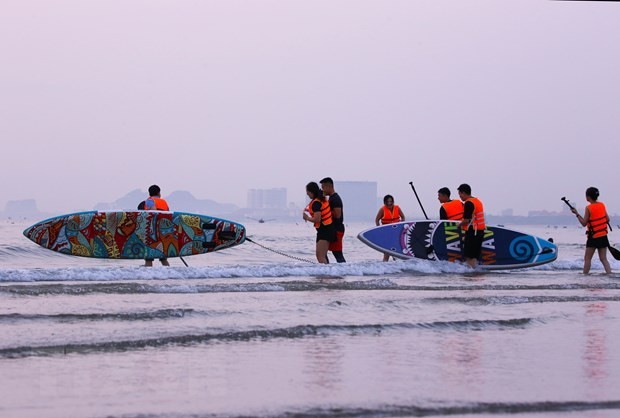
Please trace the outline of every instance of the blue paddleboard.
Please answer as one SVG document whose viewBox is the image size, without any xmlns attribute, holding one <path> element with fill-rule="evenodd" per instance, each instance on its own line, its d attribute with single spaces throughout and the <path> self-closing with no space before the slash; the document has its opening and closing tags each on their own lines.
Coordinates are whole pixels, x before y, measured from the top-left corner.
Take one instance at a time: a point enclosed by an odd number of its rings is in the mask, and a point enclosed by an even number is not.
<svg viewBox="0 0 620 418">
<path fill-rule="evenodd" d="M 358 233 L 358 239 L 376 250 L 400 259 L 406 259 L 417 258 L 431 260 L 460 261 L 462 257 L 462 244 L 463 234 L 458 222 L 437 220 L 426 220 L 422 221 L 409 221 L 375 227 Z M 528 234 L 501 227 L 489 226 L 485 231 L 481 257 L 479 261 L 482 268 L 493 270 L 523 268 L 536 266 L 552 262 L 557 259 L 557 246 L 548 240 Z"/>
</svg>

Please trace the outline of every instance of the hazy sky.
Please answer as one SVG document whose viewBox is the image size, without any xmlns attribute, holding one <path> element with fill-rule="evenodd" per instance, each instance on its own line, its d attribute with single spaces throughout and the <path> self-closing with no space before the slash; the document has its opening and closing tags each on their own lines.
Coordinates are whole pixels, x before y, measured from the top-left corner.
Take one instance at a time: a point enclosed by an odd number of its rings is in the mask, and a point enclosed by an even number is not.
<svg viewBox="0 0 620 418">
<path fill-rule="evenodd" d="M 99 201 L 112 201 L 134 189 L 158 183 L 165 192 L 187 189 L 198 198 L 245 205 L 248 188 L 287 187 L 290 200 L 301 201 L 306 182 L 330 176 L 337 180 L 378 181 L 379 194 L 392 193 L 410 217 L 422 216 L 408 183 L 413 181 L 428 212 L 435 213 L 437 188 L 468 182 L 491 214 L 512 207 L 518 215 L 537 209 L 561 210 L 563 195 L 584 207 L 584 189 L 597 185 L 611 213 L 620 213 L 619 139 L 620 123 L 620 2 L 562 2 L 542 0 L 220 0 L 140 0 L 0 0 L 0 211 L 8 200 L 35 198 L 41 210 L 66 212 L 90 209 Z"/>
</svg>

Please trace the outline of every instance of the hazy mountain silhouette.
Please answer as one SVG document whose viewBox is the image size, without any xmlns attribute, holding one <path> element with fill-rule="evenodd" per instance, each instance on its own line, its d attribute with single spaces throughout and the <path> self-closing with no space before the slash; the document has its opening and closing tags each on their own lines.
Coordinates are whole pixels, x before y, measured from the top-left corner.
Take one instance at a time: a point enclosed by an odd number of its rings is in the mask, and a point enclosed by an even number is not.
<svg viewBox="0 0 620 418">
<path fill-rule="evenodd" d="M 231 213 L 239 209 L 236 205 L 232 204 L 221 203 L 208 199 L 198 199 L 187 191 L 175 191 L 167 195 L 163 196 L 167 201 L 172 211 L 187 212 L 211 215 L 218 215 Z M 98 203 L 93 209 L 102 211 L 107 210 L 136 210 L 139 203 L 148 197 L 148 192 L 137 189 L 130 192 L 124 196 L 111 203 Z"/>
<path fill-rule="evenodd" d="M 191 212 L 208 215 L 229 214 L 239 209 L 239 207 L 233 204 L 223 203 L 219 203 L 210 199 L 196 199 L 190 192 L 184 191 L 175 191 L 166 197 L 172 211 Z"/>
<path fill-rule="evenodd" d="M 93 209 L 102 211 L 107 210 L 136 210 L 139 203 L 147 197 L 148 193 L 139 189 L 135 189 L 124 196 L 111 203 L 97 203 Z"/>
<path fill-rule="evenodd" d="M 34 219 L 47 218 L 52 216 L 52 214 L 39 211 L 35 199 L 26 199 L 22 200 L 8 201 L 4 211 L 0 212 L 0 217 L 5 218 L 16 218 L 14 219 L 23 218 Z"/>
</svg>

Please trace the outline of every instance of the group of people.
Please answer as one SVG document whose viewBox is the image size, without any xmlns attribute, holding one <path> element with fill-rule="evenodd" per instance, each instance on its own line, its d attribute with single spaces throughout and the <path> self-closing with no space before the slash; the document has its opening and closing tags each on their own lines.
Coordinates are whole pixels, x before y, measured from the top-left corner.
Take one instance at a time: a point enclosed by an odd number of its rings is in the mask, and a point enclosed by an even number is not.
<svg viewBox="0 0 620 418">
<path fill-rule="evenodd" d="M 343 204 L 342 200 L 334 188 L 333 178 L 327 177 L 320 181 L 320 186 L 315 182 L 311 182 L 306 185 L 306 193 L 310 201 L 309 205 L 303 211 L 302 216 L 305 221 L 313 222 L 317 231 L 316 242 L 316 258 L 319 263 L 329 264 L 328 251 L 331 251 L 338 263 L 342 263 L 346 262 L 343 253 L 343 246 L 342 244 L 345 231 L 343 208 Z"/>
<path fill-rule="evenodd" d="M 338 263 L 346 262 L 343 253 L 343 239 L 345 231 L 343 207 L 342 199 L 335 190 L 333 178 L 325 177 L 319 183 L 311 182 L 306 185 L 306 193 L 311 203 L 303 210 L 303 219 L 313 223 L 317 231 L 316 242 L 316 258 L 319 263 L 329 264 L 328 252 L 331 252 Z M 457 189 L 460 200 L 452 199 L 449 187 L 442 187 L 437 191 L 440 204 L 439 214 L 441 220 L 459 221 L 464 234 L 462 254 L 465 262 L 472 268 L 476 267 L 480 258 L 485 227 L 484 205 L 479 198 L 472 196 L 471 186 L 463 183 Z M 588 203 L 583 216 L 578 213 L 576 209 L 571 207 L 571 211 L 576 215 L 581 225 L 586 227 L 587 240 L 584 261 L 583 274 L 589 273 L 593 256 L 596 251 L 606 273 L 611 273 L 611 268 L 607 258 L 607 249 L 610 245 L 608 238 L 608 227 L 610 220 L 604 203 L 598 201 L 599 189 L 590 186 L 586 191 L 585 196 Z M 387 194 L 383 200 L 384 206 L 380 208 L 375 218 L 375 225 L 385 225 L 406 220 L 404 213 L 395 203 L 394 196 Z M 154 210 L 169 211 L 168 202 L 161 198 L 161 188 L 153 184 L 149 189 L 149 197 L 138 205 L 138 210 Z M 153 266 L 153 259 L 145 259 L 145 267 Z M 168 259 L 160 258 L 162 265 L 169 266 Z M 383 261 L 389 261 L 389 254 L 384 254 Z"/>
<path fill-rule="evenodd" d="M 331 250 L 339 264 L 345 261 L 342 252 L 342 239 L 344 232 L 342 200 L 334 190 L 334 181 L 327 177 L 321 180 L 321 189 L 316 182 L 311 182 L 306 185 L 306 193 L 311 200 L 303 215 L 304 220 L 313 222 L 317 230 L 316 245 L 316 256 L 319 263 L 330 263 L 326 253 Z M 466 264 L 473 268 L 477 267 L 482 250 L 486 225 L 483 202 L 472 194 L 470 184 L 463 183 L 457 188 L 459 200 L 450 198 L 450 189 L 444 186 L 436 192 L 440 204 L 439 219 L 459 222 L 464 233 L 462 254 Z M 583 274 L 589 273 L 595 251 L 597 251 L 606 273 L 611 273 L 611 268 L 607 259 L 609 216 L 604 204 L 598 201 L 599 193 L 597 187 L 589 187 L 586 191 L 586 199 L 589 203 L 582 217 L 575 208 L 570 208 L 585 228 L 588 236 L 584 259 Z M 375 225 L 386 225 L 406 221 L 405 215 L 400 207 L 394 203 L 394 197 L 388 194 L 383 197 L 383 205 L 375 217 Z M 389 261 L 389 254 L 383 254 L 383 261 Z"/>
<path fill-rule="evenodd" d="M 465 232 L 463 244 L 463 256 L 466 263 L 474 269 L 477 265 L 480 256 L 484 235 L 484 231 L 486 227 L 484 215 L 484 208 L 481 200 L 471 195 L 471 187 L 467 184 L 462 184 L 458 187 L 458 191 L 460 200 L 452 200 L 450 188 L 444 187 L 438 190 L 438 199 L 441 205 L 439 212 L 441 220 L 446 220 L 459 221 L 462 229 Z M 375 222 L 376 226 L 405 221 L 406 219 L 404 214 L 398 205 L 395 205 L 393 196 L 388 194 L 383 199 L 384 205 L 378 212 L 375 218 Z M 383 261 L 389 261 L 389 254 L 384 254 Z"/>
<path fill-rule="evenodd" d="M 313 223 L 317 231 L 316 240 L 316 258 L 319 263 L 329 264 L 328 252 L 331 251 L 338 263 L 345 262 L 342 250 L 342 242 L 345 230 L 342 198 L 335 192 L 333 178 L 327 177 L 320 181 L 320 185 L 315 182 L 311 182 L 306 185 L 306 194 L 311 201 L 302 213 L 303 220 Z M 438 191 L 438 198 L 441 203 L 440 214 L 440 219 L 460 221 L 462 228 L 465 232 L 463 255 L 466 263 L 473 268 L 476 267 L 481 251 L 485 228 L 484 209 L 482 202 L 478 198 L 471 196 L 471 187 L 467 184 L 461 184 L 458 189 L 460 201 L 450 199 L 450 190 L 445 186 Z M 405 221 L 406 217 L 400 207 L 395 204 L 394 197 L 388 194 L 383 198 L 384 206 L 380 208 L 375 218 L 375 225 L 383 225 Z M 383 261 L 389 261 L 389 254 L 384 254 Z"/>
</svg>

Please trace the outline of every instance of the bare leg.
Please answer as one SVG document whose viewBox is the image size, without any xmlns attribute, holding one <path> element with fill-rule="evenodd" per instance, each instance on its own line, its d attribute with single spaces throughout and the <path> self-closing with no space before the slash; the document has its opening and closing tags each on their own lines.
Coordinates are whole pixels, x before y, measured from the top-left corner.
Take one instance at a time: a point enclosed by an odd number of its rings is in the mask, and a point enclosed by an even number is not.
<svg viewBox="0 0 620 418">
<path fill-rule="evenodd" d="M 170 265 L 167 259 L 160 259 L 160 261 L 163 266 L 167 266 L 169 267 Z"/>
<path fill-rule="evenodd" d="M 475 269 L 478 265 L 478 260 L 474 258 L 466 258 L 465 260 L 467 265 L 473 269 Z"/>
<path fill-rule="evenodd" d="M 327 254 L 329 246 L 329 241 L 325 240 L 319 240 L 316 244 L 316 253 L 317 261 L 320 263 L 324 264 L 328 264 Z"/>
<path fill-rule="evenodd" d="M 607 259 L 607 248 L 599 248 L 598 251 L 598 255 L 600 260 L 604 267 L 606 274 L 610 274 L 611 272 L 611 268 L 609 263 Z"/>
<path fill-rule="evenodd" d="M 152 267 L 153 265 L 153 260 L 145 260 L 145 262 L 144 266 L 147 267 Z"/>
<path fill-rule="evenodd" d="M 383 262 L 385 262 L 389 261 L 389 257 L 391 257 L 386 253 L 384 253 L 383 260 Z"/>
<path fill-rule="evenodd" d="M 596 249 L 591 247 L 586 247 L 584 258 L 584 261 L 583 274 L 589 274 L 591 266 L 591 261 L 593 256 Z"/>
</svg>

